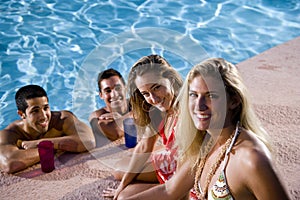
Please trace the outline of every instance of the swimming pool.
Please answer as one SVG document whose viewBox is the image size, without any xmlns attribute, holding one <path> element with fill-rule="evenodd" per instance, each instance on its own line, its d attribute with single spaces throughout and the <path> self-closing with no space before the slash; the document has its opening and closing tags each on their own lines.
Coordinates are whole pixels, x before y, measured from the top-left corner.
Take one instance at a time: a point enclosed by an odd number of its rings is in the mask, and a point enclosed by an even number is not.
<svg viewBox="0 0 300 200">
<path fill-rule="evenodd" d="M 38 84 L 45 88 L 48 93 L 52 110 L 66 109 L 71 110 L 85 122 L 90 112 L 103 104 L 97 96 L 96 79 L 98 71 L 111 66 L 119 70 L 127 77 L 126 73 L 130 67 L 139 57 L 152 53 L 160 54 L 166 57 L 170 63 L 184 75 L 193 64 L 207 56 L 215 56 L 222 57 L 234 63 L 240 62 L 272 47 L 294 38 L 300 35 L 300 1 L 292 0 L 285 1 L 257 0 L 249 2 L 245 0 L 211 1 L 198 1 L 188 0 L 180 1 L 170 0 L 164 1 L 120 0 L 101 1 L 93 0 L 74 0 L 71 4 L 66 1 L 50 0 L 12 0 L 1 1 L 0 8 L 0 130 L 17 118 L 14 97 L 17 88 L 29 83 Z"/>
</svg>

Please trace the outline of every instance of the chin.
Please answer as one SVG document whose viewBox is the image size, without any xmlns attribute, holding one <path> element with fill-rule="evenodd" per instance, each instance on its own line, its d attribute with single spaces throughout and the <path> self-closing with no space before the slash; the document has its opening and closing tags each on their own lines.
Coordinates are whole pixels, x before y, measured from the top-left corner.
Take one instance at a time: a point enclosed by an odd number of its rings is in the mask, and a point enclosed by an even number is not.
<svg viewBox="0 0 300 200">
<path fill-rule="evenodd" d="M 118 108 L 123 107 L 121 106 L 125 103 L 122 101 L 113 101 L 115 102 L 111 102 L 111 107 L 114 108 Z"/>
<path fill-rule="evenodd" d="M 209 129 L 209 127 L 210 123 L 208 122 L 201 122 L 197 121 L 195 124 L 195 126 L 198 130 L 202 131 L 206 131 L 205 130 Z"/>
<path fill-rule="evenodd" d="M 155 107 L 162 112 L 166 112 L 168 110 L 166 108 L 162 107 Z"/>
</svg>

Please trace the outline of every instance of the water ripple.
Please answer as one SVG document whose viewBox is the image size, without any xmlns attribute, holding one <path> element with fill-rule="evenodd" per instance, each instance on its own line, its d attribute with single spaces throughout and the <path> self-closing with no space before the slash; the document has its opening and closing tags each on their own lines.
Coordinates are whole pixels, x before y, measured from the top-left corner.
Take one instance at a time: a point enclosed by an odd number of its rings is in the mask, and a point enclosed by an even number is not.
<svg viewBox="0 0 300 200">
<path fill-rule="evenodd" d="M 216 0 L 212 1 L 198 0 L 184 0 L 180 1 L 172 0 L 161 1 L 157 0 L 135 0 L 131 1 L 123 0 L 75 0 L 70 3 L 66 1 L 52 0 L 11 0 L 0 2 L 0 54 L 1 66 L 0 70 L 1 102 L 0 129 L 7 125 L 7 123 L 17 117 L 11 114 L 14 109 L 14 94 L 17 88 L 29 83 L 40 84 L 49 92 L 49 99 L 56 99 L 52 106 L 53 109 L 73 109 L 73 92 L 75 83 L 87 57 L 104 42 L 125 32 L 135 33 L 144 28 L 155 28 L 173 30 L 183 35 L 191 41 L 205 49 L 209 56 L 223 57 L 234 63 L 240 62 L 272 47 L 299 36 L 300 30 L 300 2 L 296 0 L 279 1 L 263 0 L 248 1 L 244 0 Z M 118 57 L 113 63 L 107 63 L 107 66 L 112 66 L 121 70 L 126 78 L 130 65 L 143 54 L 156 53 L 162 54 L 168 57 L 170 62 L 183 74 L 191 67 L 181 59 L 179 55 L 175 56 L 165 50 L 165 43 L 154 43 L 147 48 L 141 46 L 138 52 L 134 51 Z M 105 48 L 107 52 L 104 55 L 103 62 L 111 56 L 117 56 L 127 51 L 119 47 L 133 43 L 124 39 L 123 44 L 115 44 Z M 91 109 L 101 106 L 103 102 L 99 102 L 97 96 L 92 93 Z M 146 40 L 156 37 L 162 37 L 156 29 L 151 29 Z M 188 48 L 183 41 L 179 41 L 171 48 L 176 49 Z M 86 72 L 96 75 L 101 68 L 93 67 Z M 196 53 L 186 49 L 193 57 L 193 61 L 197 57 Z M 96 84 L 94 76 L 89 83 Z M 9 120 L 2 120 L 4 115 Z M 92 92 L 96 92 L 93 88 Z"/>
</svg>

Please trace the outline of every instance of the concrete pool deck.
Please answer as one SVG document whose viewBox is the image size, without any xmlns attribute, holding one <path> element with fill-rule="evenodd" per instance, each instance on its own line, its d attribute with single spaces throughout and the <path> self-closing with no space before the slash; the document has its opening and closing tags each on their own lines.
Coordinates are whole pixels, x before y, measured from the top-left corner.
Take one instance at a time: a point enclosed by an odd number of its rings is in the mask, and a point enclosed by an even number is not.
<svg viewBox="0 0 300 200">
<path fill-rule="evenodd" d="M 257 112 L 256 112 L 265 128 L 268 132 L 273 140 L 275 155 L 275 162 L 277 169 L 291 196 L 291 198 L 295 200 L 300 198 L 300 147 L 300 94 L 300 36 L 292 40 L 268 50 L 243 62 L 239 63 L 237 66 L 242 75 L 252 97 L 252 101 Z"/>
<path fill-rule="evenodd" d="M 243 77 L 253 99 L 254 106 L 262 123 L 271 136 L 275 149 L 275 166 L 292 199 L 293 200 L 300 199 L 300 190 L 299 186 L 300 178 L 300 136 L 299 132 L 300 128 L 300 66 L 300 37 L 299 37 L 268 50 L 260 54 L 238 64 L 237 65 Z M 114 187 L 119 183 L 113 180 L 110 167 L 97 160 L 108 160 L 114 157 L 118 151 L 124 149 L 121 143 L 118 149 L 94 149 L 92 153 L 72 154 L 64 154 L 56 158 L 55 164 L 57 169 L 50 173 L 45 173 L 41 172 L 40 165 L 38 164 L 14 175 L 0 173 L 0 199 L 46 199 L 50 200 L 63 199 L 102 199 L 101 194 L 103 190 L 109 186 Z"/>
</svg>

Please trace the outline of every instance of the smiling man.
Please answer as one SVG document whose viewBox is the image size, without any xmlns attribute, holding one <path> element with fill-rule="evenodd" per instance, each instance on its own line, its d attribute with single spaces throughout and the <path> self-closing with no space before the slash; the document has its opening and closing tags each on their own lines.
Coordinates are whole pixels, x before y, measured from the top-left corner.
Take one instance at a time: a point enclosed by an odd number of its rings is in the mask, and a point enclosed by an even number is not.
<svg viewBox="0 0 300 200">
<path fill-rule="evenodd" d="M 48 140 L 53 142 L 55 150 L 74 152 L 83 152 L 95 147 L 95 142 L 92 131 L 89 126 L 88 126 L 77 118 L 74 114 L 68 111 L 51 111 L 50 108 L 47 95 L 44 89 L 37 85 L 28 85 L 19 89 L 15 95 L 15 99 L 18 111 L 17 112 L 21 119 L 13 122 L 4 129 L 0 131 L 0 167 L 3 172 L 12 173 L 22 170 L 39 162 L 40 161 L 37 146 L 41 141 Z"/>
<path fill-rule="evenodd" d="M 123 126 L 122 124 L 124 119 L 127 118 L 132 117 L 130 110 L 130 107 L 126 98 L 125 86 L 125 82 L 121 74 L 116 70 L 111 68 L 103 71 L 99 73 L 98 78 L 99 97 L 105 102 L 105 106 L 91 113 L 89 119 L 91 126 L 93 130 L 96 141 L 96 146 L 100 147 L 108 143 L 108 142 L 116 140 L 124 135 Z"/>
</svg>

